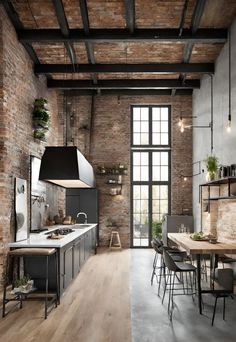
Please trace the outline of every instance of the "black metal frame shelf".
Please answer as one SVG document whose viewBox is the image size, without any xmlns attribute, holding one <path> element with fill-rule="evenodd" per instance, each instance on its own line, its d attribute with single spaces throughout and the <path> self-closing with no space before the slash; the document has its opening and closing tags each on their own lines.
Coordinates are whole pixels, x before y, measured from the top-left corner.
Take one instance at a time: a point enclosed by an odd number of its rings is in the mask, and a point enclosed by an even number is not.
<svg viewBox="0 0 236 342">
<path fill-rule="evenodd" d="M 202 225 L 202 220 L 203 206 L 203 202 L 207 202 L 207 212 L 210 213 L 210 202 L 212 201 L 225 200 L 231 200 L 236 199 L 236 195 L 232 195 L 231 192 L 231 184 L 232 184 L 236 183 L 236 177 L 232 177 L 230 176 L 228 177 L 222 178 L 204 183 L 199 185 L 199 202 L 201 205 L 201 227 Z M 211 197 L 211 193 L 210 189 L 213 187 L 218 187 L 219 189 L 219 196 Z M 221 185 L 227 185 L 227 195 L 225 196 L 221 195 L 220 191 Z M 206 198 L 202 198 L 202 189 L 203 187 L 207 187 L 208 191 L 208 197 Z"/>
</svg>

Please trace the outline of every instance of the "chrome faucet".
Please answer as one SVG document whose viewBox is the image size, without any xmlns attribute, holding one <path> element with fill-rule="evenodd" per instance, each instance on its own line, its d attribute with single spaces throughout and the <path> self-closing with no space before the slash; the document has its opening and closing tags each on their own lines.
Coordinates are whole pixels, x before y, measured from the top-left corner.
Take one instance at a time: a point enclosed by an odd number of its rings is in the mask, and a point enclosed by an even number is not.
<svg viewBox="0 0 236 342">
<path fill-rule="evenodd" d="M 83 212 L 79 212 L 77 215 L 77 219 L 81 214 L 84 215 L 85 220 L 84 223 L 87 224 L 87 214 Z"/>
</svg>

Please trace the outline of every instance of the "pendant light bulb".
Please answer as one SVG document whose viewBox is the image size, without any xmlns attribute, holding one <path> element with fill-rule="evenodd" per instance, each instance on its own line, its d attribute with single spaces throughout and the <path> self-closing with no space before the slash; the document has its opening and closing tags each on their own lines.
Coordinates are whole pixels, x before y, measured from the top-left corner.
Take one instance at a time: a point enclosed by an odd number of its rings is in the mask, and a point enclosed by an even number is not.
<svg viewBox="0 0 236 342">
<path fill-rule="evenodd" d="M 187 177 L 184 177 L 184 181 L 186 182 L 187 181 Z"/>
<path fill-rule="evenodd" d="M 178 122 L 178 126 L 181 127 L 183 125 L 183 121 L 182 117 L 180 117 Z"/>
<path fill-rule="evenodd" d="M 183 133 L 184 131 L 184 125 L 182 124 L 180 128 L 180 132 Z"/>
<path fill-rule="evenodd" d="M 229 115 L 228 118 L 227 127 L 226 125 L 226 130 L 229 134 L 231 131 L 231 115 Z"/>
</svg>

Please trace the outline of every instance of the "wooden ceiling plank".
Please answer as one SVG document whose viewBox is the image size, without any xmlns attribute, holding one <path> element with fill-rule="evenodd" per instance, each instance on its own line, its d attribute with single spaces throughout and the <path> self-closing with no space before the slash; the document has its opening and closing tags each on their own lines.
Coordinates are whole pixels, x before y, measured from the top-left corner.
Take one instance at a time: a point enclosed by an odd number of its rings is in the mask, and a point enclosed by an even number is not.
<svg viewBox="0 0 236 342">
<path fill-rule="evenodd" d="M 64 8 L 62 1 L 63 0 L 53 0 L 53 3 L 55 10 L 57 18 L 60 28 L 61 32 L 64 37 L 68 37 L 69 35 L 69 28 L 65 13 Z M 76 56 L 72 43 L 65 41 L 64 44 L 72 64 L 73 65 L 75 65 L 77 62 Z"/>
<path fill-rule="evenodd" d="M 179 89 L 187 89 L 200 88 L 200 80 L 186 80 L 184 84 L 178 80 L 174 79 L 157 79 L 151 80 L 153 79 L 136 80 L 138 79 L 132 80 L 123 79 L 107 80 L 100 80 L 96 85 L 92 81 L 86 80 L 57 80 L 51 79 L 53 80 L 48 80 L 48 88 L 73 89 L 141 89 L 170 89 L 174 88 Z"/>
<path fill-rule="evenodd" d="M 199 29 L 194 35 L 190 29 L 183 29 L 181 38 L 179 35 L 179 29 L 136 29 L 134 34 L 130 34 L 126 29 L 90 29 L 89 34 L 85 34 L 84 30 L 80 29 L 71 29 L 68 37 L 63 36 L 60 30 L 56 29 L 42 29 L 38 30 L 32 29 L 19 29 L 17 31 L 18 37 L 21 42 L 45 42 L 45 43 L 70 41 L 71 42 L 101 42 L 140 42 L 144 41 L 162 42 L 179 42 L 183 43 L 187 42 L 200 43 L 225 43 L 227 39 L 227 29 Z"/>
<path fill-rule="evenodd" d="M 16 31 L 20 29 L 23 29 L 23 25 L 19 18 L 19 17 L 12 4 L 11 1 L 3 0 L 2 3 L 7 14 Z M 40 63 L 38 58 L 33 48 L 29 42 L 22 42 L 22 44 L 29 55 L 31 59 L 35 64 L 39 64 Z"/>
<path fill-rule="evenodd" d="M 77 64 L 74 69 L 73 66 L 69 64 L 46 64 L 36 65 L 34 70 L 36 74 L 53 73 L 80 73 L 144 73 L 158 73 L 162 74 L 177 73 L 214 73 L 214 63 L 167 63 L 162 63 L 158 64 Z"/>
</svg>

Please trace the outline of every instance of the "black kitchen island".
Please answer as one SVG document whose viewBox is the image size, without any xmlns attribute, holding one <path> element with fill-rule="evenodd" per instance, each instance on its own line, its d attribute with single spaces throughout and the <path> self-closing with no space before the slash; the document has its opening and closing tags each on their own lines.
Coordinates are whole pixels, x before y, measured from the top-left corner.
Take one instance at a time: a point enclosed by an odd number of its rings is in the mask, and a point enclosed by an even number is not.
<svg viewBox="0 0 236 342">
<path fill-rule="evenodd" d="M 87 261 L 90 256 L 96 253 L 97 241 L 97 224 L 76 224 L 67 226 L 64 225 L 49 227 L 47 231 L 39 234 L 30 234 L 29 239 L 18 242 L 8 243 L 11 249 L 15 248 L 32 247 L 47 248 L 52 247 L 56 248 L 59 258 L 59 270 L 60 274 L 59 279 L 59 283 L 60 295 L 62 295 L 65 290 L 76 276 L 77 276 L 85 262 Z M 44 276 L 45 272 L 44 265 L 40 259 L 36 257 L 30 257 L 24 259 L 24 265 L 25 273 L 29 275 L 31 279 L 35 279 L 35 285 L 37 289 L 43 290 L 45 287 Z M 54 259 L 52 259 L 49 264 L 49 290 L 53 291 L 56 287 L 56 267 Z M 59 233 L 66 229 L 70 231 L 70 233 L 65 235 Z"/>
</svg>

